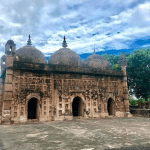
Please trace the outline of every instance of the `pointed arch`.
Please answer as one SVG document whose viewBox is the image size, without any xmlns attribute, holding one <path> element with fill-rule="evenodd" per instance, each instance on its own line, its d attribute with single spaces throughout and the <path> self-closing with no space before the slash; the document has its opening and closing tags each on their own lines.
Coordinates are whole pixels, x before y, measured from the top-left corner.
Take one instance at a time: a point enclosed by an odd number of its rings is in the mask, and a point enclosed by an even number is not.
<svg viewBox="0 0 150 150">
<path fill-rule="evenodd" d="M 115 101 L 110 97 L 107 101 L 107 107 L 108 115 L 111 115 L 115 116 Z"/>
<path fill-rule="evenodd" d="M 72 115 L 75 116 L 83 116 L 84 114 L 83 115 L 84 111 L 84 104 L 82 100 L 82 98 L 77 96 L 77 97 L 74 98 L 72 104 Z"/>
<path fill-rule="evenodd" d="M 30 119 L 39 119 L 39 113 L 38 109 L 39 111 L 38 106 L 38 100 L 35 98 L 31 98 L 28 102 L 28 108 L 27 106 L 28 110 L 27 108 L 28 112 L 27 110 L 28 114 L 27 112 L 27 118 Z"/>
<path fill-rule="evenodd" d="M 84 116 L 84 110 L 86 109 L 86 105 L 84 97 L 81 93 L 74 93 L 71 97 L 72 111 L 72 115 L 75 116 Z"/>
<path fill-rule="evenodd" d="M 26 111 L 27 113 L 26 112 L 27 116 L 27 119 L 39 119 L 40 117 L 40 106 L 41 102 L 40 101 L 40 97 L 39 93 L 30 93 L 26 98 L 27 102 L 26 100 L 26 107 L 27 105 L 26 109 L 27 107 Z"/>
</svg>

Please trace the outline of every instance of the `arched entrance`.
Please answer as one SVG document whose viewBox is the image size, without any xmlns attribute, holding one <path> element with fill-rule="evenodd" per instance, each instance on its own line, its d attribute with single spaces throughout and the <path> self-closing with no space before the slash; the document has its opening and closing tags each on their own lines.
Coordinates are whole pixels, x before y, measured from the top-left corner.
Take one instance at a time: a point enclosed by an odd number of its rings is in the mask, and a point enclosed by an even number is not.
<svg viewBox="0 0 150 150">
<path fill-rule="evenodd" d="M 109 98 L 107 104 L 108 115 L 115 115 L 115 103 L 113 99 L 111 98 Z"/>
<path fill-rule="evenodd" d="M 81 98 L 80 97 L 76 97 L 73 99 L 72 106 L 72 112 L 73 116 L 83 116 L 83 102 Z"/>
<path fill-rule="evenodd" d="M 28 119 L 38 119 L 39 118 L 38 113 L 39 115 L 39 110 L 38 105 L 39 107 L 38 103 L 38 100 L 35 98 L 31 98 L 28 102 Z"/>
</svg>

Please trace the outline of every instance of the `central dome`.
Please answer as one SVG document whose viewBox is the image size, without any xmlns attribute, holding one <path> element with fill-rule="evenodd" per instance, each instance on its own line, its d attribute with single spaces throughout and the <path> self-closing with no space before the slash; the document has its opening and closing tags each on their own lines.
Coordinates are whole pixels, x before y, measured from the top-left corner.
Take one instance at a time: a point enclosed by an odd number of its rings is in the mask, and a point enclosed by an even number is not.
<svg viewBox="0 0 150 150">
<path fill-rule="evenodd" d="M 49 59 L 48 63 L 51 64 L 65 65 L 74 66 L 80 66 L 81 64 L 81 60 L 78 54 L 70 49 L 65 47 L 67 47 L 67 44 L 65 40 L 65 36 L 64 38 L 63 45 L 64 48 L 62 48 L 52 54 L 52 55 Z"/>
<path fill-rule="evenodd" d="M 41 63 L 46 64 L 46 62 L 47 64 L 46 59 L 44 55 L 41 51 L 37 49 L 33 46 L 31 46 L 31 42 L 30 37 L 29 35 L 29 39 L 27 45 L 28 46 L 22 46 L 24 47 L 17 49 L 19 50 L 16 50 L 14 57 L 14 61 L 28 62 L 35 63 Z"/>
</svg>

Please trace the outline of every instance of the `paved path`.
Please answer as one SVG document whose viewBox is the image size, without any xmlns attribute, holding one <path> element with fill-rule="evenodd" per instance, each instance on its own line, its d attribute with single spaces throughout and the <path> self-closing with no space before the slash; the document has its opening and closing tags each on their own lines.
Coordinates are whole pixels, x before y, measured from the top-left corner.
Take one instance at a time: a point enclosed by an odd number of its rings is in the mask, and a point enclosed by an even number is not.
<svg viewBox="0 0 150 150">
<path fill-rule="evenodd" d="M 46 122 L 33 124 L 15 125 L 0 125 L 0 149 L 7 150 L 104 150 L 108 149 L 121 150 L 117 148 L 120 148 L 126 150 L 131 150 L 129 149 L 138 150 L 138 149 L 143 150 L 150 149 L 150 118 L 134 117 L 130 118 L 119 118 L 91 119 L 77 120 L 57 122 Z"/>
</svg>

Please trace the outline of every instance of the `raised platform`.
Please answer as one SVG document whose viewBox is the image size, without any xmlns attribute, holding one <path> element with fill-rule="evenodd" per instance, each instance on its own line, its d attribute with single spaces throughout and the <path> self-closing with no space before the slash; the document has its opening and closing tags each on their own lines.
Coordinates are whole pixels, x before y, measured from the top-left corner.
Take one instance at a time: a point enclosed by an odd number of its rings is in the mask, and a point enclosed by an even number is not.
<svg viewBox="0 0 150 150">
<path fill-rule="evenodd" d="M 134 108 L 130 108 L 130 113 L 135 116 L 139 116 L 146 117 L 150 118 L 150 109 L 140 109 Z"/>
</svg>

